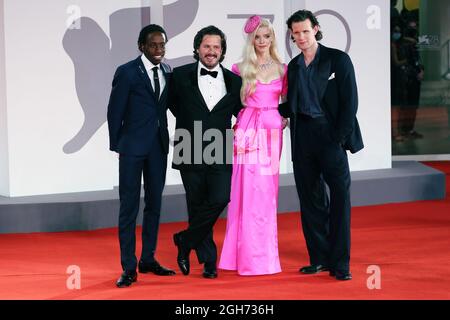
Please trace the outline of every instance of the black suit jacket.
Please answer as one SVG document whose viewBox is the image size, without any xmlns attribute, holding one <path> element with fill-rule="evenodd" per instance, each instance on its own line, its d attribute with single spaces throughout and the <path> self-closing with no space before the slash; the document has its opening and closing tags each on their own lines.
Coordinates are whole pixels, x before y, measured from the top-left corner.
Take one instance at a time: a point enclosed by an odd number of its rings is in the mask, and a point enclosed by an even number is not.
<svg viewBox="0 0 450 320">
<path fill-rule="evenodd" d="M 118 67 L 114 76 L 107 114 L 110 144 L 110 150 L 123 154 L 132 155 L 148 155 L 155 143 L 161 143 L 163 150 L 168 154 L 169 144 L 169 136 L 167 128 L 167 111 L 168 89 L 170 85 L 171 69 L 167 64 L 161 63 L 161 69 L 163 72 L 166 82 L 164 89 L 158 101 L 140 56 L 138 58 Z"/>
<path fill-rule="evenodd" d="M 318 89 L 321 108 L 328 120 L 334 128 L 334 133 L 332 138 L 352 153 L 355 153 L 364 147 L 360 130 L 356 115 L 358 107 L 358 99 L 357 86 L 355 78 L 354 68 L 350 58 L 345 52 L 318 44 L 321 45 L 318 66 L 318 73 L 314 83 Z M 298 74 L 299 70 L 298 61 L 300 54 L 291 60 L 288 66 L 288 85 L 287 102 L 281 105 L 279 109 L 281 115 L 291 118 L 291 132 L 292 154 L 294 158 L 296 143 L 295 134 L 296 130 L 298 106 L 300 102 L 299 95 L 303 94 L 299 90 L 299 79 Z"/>
<path fill-rule="evenodd" d="M 225 82 L 227 93 L 215 106 L 210 112 L 199 88 L 197 74 L 198 62 L 174 68 L 171 81 L 169 107 L 176 118 L 176 139 L 174 147 L 174 157 L 172 167 L 179 170 L 201 170 L 210 165 L 219 170 L 231 170 L 233 146 L 232 136 L 226 134 L 227 130 L 231 128 L 231 119 L 233 114 L 236 116 L 242 107 L 240 99 L 240 91 L 242 82 L 240 77 L 221 66 Z M 220 160 L 214 163 L 206 163 L 203 154 L 205 150 L 210 144 L 209 151 L 216 139 L 206 137 L 203 139 L 204 132 L 209 129 L 216 129 L 215 133 L 218 133 L 222 139 L 222 150 L 215 150 L 222 154 L 211 153 Z M 187 147 L 179 154 L 185 161 L 178 163 L 177 150 L 181 147 L 180 143 Z M 194 132 L 194 122 L 197 122 L 197 126 L 201 125 L 201 130 Z M 186 133 L 190 136 L 190 144 L 185 137 Z M 203 141 L 208 139 L 212 141 Z"/>
</svg>

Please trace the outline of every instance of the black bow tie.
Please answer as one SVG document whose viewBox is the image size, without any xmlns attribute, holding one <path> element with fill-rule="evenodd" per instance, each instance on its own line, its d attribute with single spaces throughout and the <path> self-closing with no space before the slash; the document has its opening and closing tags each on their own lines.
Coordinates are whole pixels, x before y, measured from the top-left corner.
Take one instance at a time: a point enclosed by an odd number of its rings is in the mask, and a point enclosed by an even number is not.
<svg viewBox="0 0 450 320">
<path fill-rule="evenodd" d="M 201 68 L 200 75 L 202 76 L 206 75 L 210 75 L 211 77 L 216 78 L 218 74 L 218 71 L 208 71 L 207 69 L 203 68 Z"/>
</svg>

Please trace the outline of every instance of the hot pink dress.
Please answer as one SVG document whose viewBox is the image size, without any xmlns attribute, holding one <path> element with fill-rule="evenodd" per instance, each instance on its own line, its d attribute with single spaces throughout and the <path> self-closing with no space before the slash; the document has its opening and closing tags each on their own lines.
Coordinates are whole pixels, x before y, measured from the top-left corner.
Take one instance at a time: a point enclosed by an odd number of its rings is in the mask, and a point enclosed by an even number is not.
<svg viewBox="0 0 450 320">
<path fill-rule="evenodd" d="M 254 94 L 247 98 L 244 109 L 238 114 L 235 130 L 233 167 L 230 202 L 228 208 L 226 232 L 219 264 L 219 269 L 236 270 L 241 275 L 252 275 L 273 274 L 281 271 L 278 249 L 277 226 L 277 215 L 279 172 L 279 163 L 282 145 L 282 118 L 278 112 L 279 96 L 287 92 L 286 72 L 288 68 L 284 65 L 284 77 L 276 79 L 269 83 L 257 82 Z M 238 68 L 235 63 L 232 67 L 233 72 L 240 75 Z"/>
</svg>

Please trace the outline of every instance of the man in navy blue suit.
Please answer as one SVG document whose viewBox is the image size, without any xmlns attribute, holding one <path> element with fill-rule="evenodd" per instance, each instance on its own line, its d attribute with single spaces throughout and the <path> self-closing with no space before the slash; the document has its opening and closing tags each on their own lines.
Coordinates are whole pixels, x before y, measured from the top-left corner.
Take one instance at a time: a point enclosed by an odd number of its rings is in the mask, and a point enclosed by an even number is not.
<svg viewBox="0 0 450 320">
<path fill-rule="evenodd" d="M 123 272 L 115 284 L 119 287 L 127 287 L 137 280 L 136 267 L 141 274 L 151 272 L 157 275 L 172 275 L 176 273 L 160 265 L 155 258 L 155 252 L 157 240 L 162 196 L 165 180 L 169 142 L 169 136 L 167 128 L 167 108 L 168 90 L 171 72 L 170 67 L 160 61 L 164 58 L 167 35 L 163 28 L 159 25 L 151 24 L 141 30 L 138 41 L 139 49 L 143 54 L 136 59 L 118 67 L 113 80 L 107 115 L 110 141 L 110 150 L 119 153 L 119 193 L 120 197 L 119 234 L 121 261 Z M 144 196 L 145 206 L 143 212 L 142 237 L 142 252 L 138 265 L 135 253 L 136 245 L 135 229 L 139 207 L 142 175 L 144 179 Z"/>
<path fill-rule="evenodd" d="M 358 104 L 357 88 L 354 70 L 351 60 L 346 53 L 336 49 L 329 48 L 318 43 L 322 36 L 317 19 L 310 11 L 301 10 L 294 13 L 286 22 L 293 40 L 302 53 L 292 59 L 288 66 L 288 86 L 287 103 L 280 106 L 280 113 L 285 117 L 290 117 L 291 125 L 292 160 L 297 189 L 300 200 L 302 225 L 310 259 L 310 265 L 300 269 L 300 273 L 309 274 L 327 271 L 338 280 L 349 280 L 353 277 L 350 272 L 350 186 L 351 180 L 346 150 L 355 153 L 364 147 L 356 115 Z M 330 198 L 326 193 L 325 182 L 330 190 Z"/>
</svg>

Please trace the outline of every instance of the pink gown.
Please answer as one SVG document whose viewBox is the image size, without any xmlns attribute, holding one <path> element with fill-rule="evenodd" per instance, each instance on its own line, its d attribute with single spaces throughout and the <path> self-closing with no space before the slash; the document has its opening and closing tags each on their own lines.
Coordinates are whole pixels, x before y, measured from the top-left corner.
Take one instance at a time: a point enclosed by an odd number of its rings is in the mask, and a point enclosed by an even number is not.
<svg viewBox="0 0 450 320">
<path fill-rule="evenodd" d="M 269 83 L 257 82 L 254 94 L 247 98 L 244 109 L 239 113 L 235 128 L 233 167 L 230 201 L 228 209 L 226 232 L 219 264 L 219 269 L 230 270 L 237 270 L 239 275 L 254 275 L 273 274 L 281 271 L 278 249 L 277 226 L 277 215 L 279 172 L 279 163 L 282 145 L 282 118 L 278 112 L 279 96 L 287 92 L 286 75 Z M 238 67 L 235 63 L 232 67 L 233 72 L 239 75 Z M 284 64 L 284 75 L 288 67 Z"/>
</svg>

